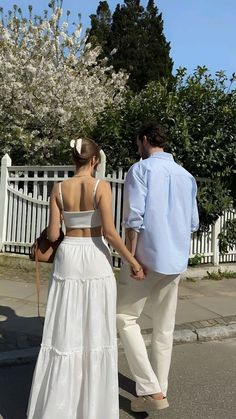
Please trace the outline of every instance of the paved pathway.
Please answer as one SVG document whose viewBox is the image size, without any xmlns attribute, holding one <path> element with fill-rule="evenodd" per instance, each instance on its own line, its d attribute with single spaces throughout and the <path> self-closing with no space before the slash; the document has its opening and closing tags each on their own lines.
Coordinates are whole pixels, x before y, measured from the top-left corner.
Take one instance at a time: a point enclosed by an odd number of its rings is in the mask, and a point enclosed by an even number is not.
<svg viewBox="0 0 236 419">
<path fill-rule="evenodd" d="M 211 339 L 236 336 L 236 278 L 224 279 L 216 281 L 212 280 L 200 280 L 206 272 L 195 268 L 187 271 L 186 276 L 191 279 L 184 279 L 180 282 L 176 322 L 175 342 L 182 342 Z M 42 317 L 41 322 L 37 315 L 37 296 L 34 281 L 34 264 L 27 270 L 12 268 L 0 270 L 0 352 L 37 346 L 40 344 L 47 297 L 47 285 L 48 272 L 43 270 L 40 299 L 40 312 Z M 150 341 L 150 334 L 152 329 L 150 304 L 147 302 L 139 323 L 146 340 L 147 346 Z M 236 271 L 236 264 L 231 264 L 227 268 Z"/>
</svg>

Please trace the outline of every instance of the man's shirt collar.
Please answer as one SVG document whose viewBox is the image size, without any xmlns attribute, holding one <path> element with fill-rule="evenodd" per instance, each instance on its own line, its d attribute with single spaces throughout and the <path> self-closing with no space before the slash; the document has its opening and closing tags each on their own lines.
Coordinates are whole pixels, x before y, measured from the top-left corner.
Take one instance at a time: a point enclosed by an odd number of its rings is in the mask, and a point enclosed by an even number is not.
<svg viewBox="0 0 236 419">
<path fill-rule="evenodd" d="M 157 151 L 159 152 L 156 152 L 152 154 L 151 154 L 150 158 L 154 158 L 165 159 L 171 161 L 173 161 L 174 160 L 172 154 L 162 151 Z"/>
</svg>

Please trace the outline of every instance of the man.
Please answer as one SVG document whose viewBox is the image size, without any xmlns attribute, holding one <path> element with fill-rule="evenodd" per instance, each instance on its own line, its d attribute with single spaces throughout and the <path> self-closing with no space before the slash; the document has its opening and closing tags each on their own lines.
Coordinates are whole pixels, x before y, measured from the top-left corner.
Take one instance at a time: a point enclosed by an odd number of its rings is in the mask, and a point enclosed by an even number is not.
<svg viewBox="0 0 236 419">
<path fill-rule="evenodd" d="M 190 244 L 191 232 L 198 229 L 198 213 L 196 199 L 197 186 L 193 176 L 182 167 L 175 162 L 172 155 L 164 151 L 168 145 L 165 129 L 155 123 L 149 123 L 142 126 L 138 133 L 137 142 L 139 153 L 143 158 L 129 169 L 124 186 L 124 224 L 126 228 L 126 244 L 130 251 L 135 255 L 146 271 L 146 278 L 142 281 L 131 279 L 128 266 L 124 264 L 121 270 L 118 286 L 117 324 L 119 333 L 122 340 L 129 365 L 136 383 L 136 390 L 138 397 L 131 402 L 131 409 L 136 412 L 151 411 L 165 408 L 169 406 L 166 396 L 168 383 L 168 375 L 170 367 L 177 300 L 178 285 L 181 272 L 185 271 L 187 267 Z M 137 321 L 143 310 L 145 302 L 150 297 L 152 309 L 153 332 L 151 346 L 151 355 L 149 359 L 143 338 Z"/>
</svg>

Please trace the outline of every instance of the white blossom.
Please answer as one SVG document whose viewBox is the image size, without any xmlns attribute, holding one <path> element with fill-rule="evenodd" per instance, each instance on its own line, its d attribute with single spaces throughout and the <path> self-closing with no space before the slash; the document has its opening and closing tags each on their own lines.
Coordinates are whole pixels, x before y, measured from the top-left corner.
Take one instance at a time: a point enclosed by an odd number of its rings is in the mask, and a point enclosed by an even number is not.
<svg viewBox="0 0 236 419">
<path fill-rule="evenodd" d="M 92 49 L 90 44 L 85 45 L 85 41 L 80 37 L 81 25 L 77 26 L 75 33 L 69 34 L 67 22 L 59 23 L 63 11 L 57 8 L 55 13 L 36 24 L 33 20 L 13 17 L 6 23 L 0 23 L 0 150 L 2 154 L 16 148 L 25 152 L 31 161 L 44 162 L 44 158 L 51 158 L 56 147 L 75 133 L 84 132 L 95 124 L 99 113 L 105 109 L 106 105 L 114 101 L 118 103 L 122 101 L 126 86 L 127 76 L 122 72 L 115 73 L 113 68 L 106 65 L 106 60 L 98 62 L 99 48 Z M 35 152 L 37 148 L 37 157 Z"/>
</svg>

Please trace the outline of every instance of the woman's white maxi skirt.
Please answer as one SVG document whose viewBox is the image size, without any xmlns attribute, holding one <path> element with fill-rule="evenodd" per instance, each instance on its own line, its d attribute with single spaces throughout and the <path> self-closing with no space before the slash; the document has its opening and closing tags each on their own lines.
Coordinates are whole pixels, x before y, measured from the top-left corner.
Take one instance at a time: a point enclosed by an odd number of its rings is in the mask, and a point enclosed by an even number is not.
<svg viewBox="0 0 236 419">
<path fill-rule="evenodd" d="M 109 250 L 100 237 L 92 238 L 65 237 L 57 251 L 49 291 L 42 343 L 35 370 L 27 414 L 29 419 L 119 419 L 116 326 L 116 284 L 111 265 L 111 258 Z"/>
</svg>

